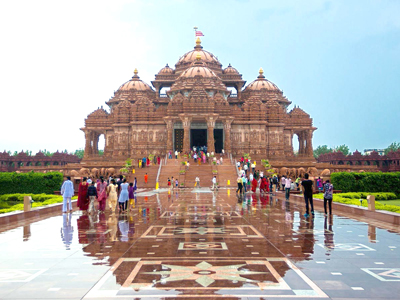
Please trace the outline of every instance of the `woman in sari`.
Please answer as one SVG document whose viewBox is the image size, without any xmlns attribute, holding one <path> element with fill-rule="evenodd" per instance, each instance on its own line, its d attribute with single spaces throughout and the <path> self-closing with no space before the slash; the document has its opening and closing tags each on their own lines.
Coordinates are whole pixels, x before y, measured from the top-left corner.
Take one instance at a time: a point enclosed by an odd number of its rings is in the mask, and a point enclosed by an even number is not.
<svg viewBox="0 0 400 300">
<path fill-rule="evenodd" d="M 83 177 L 83 181 L 79 184 L 78 193 L 78 198 L 77 205 L 81 211 L 86 211 L 88 210 L 89 202 L 87 194 L 88 186 L 86 177 Z"/>
<path fill-rule="evenodd" d="M 97 186 L 98 197 L 99 207 L 99 211 L 104 211 L 107 197 L 107 183 L 105 182 L 103 177 L 100 177 L 100 181 L 98 181 Z"/>
<path fill-rule="evenodd" d="M 253 179 L 251 183 L 252 184 L 252 188 L 251 189 L 253 193 L 256 193 L 256 189 L 258 184 L 257 180 L 253 177 Z"/>
<path fill-rule="evenodd" d="M 116 204 L 118 199 L 117 191 L 117 187 L 119 187 L 115 184 L 115 180 L 113 179 L 112 179 L 109 186 L 107 187 L 108 201 L 109 207 L 112 213 L 113 212 L 114 212 L 116 208 Z"/>
</svg>

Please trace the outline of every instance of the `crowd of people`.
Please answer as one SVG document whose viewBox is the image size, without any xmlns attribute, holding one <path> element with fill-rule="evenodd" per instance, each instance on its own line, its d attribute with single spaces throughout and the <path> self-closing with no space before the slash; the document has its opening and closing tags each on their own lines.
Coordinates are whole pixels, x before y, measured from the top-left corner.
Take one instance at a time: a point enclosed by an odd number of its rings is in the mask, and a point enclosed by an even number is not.
<svg viewBox="0 0 400 300">
<path fill-rule="evenodd" d="M 170 159 L 172 159 L 174 154 L 175 159 L 181 158 L 181 156 L 182 156 L 188 159 L 185 163 L 188 167 L 190 164 L 189 160 L 192 159 L 194 163 L 199 165 L 209 163 L 211 161 L 218 165 L 222 165 L 223 163 L 223 156 L 225 155 L 225 151 L 222 149 L 221 155 L 220 153 L 218 158 L 215 152 L 207 152 L 207 147 L 205 146 L 199 147 L 193 146 L 191 150 L 182 154 L 181 152 L 176 151 L 173 153 L 169 150 L 168 157 Z"/>
<path fill-rule="evenodd" d="M 137 188 L 137 181 L 136 176 L 133 182 L 128 183 L 126 178 L 121 175 L 117 177 L 110 177 L 106 180 L 103 176 L 96 180 L 92 180 L 92 178 L 83 177 L 82 182 L 79 183 L 78 192 L 78 199 L 77 204 L 78 208 L 86 213 L 104 212 L 106 209 L 106 201 L 111 212 L 117 211 L 121 213 L 131 210 L 135 207 L 135 195 Z M 71 199 L 74 194 L 74 188 L 70 177 L 67 177 L 61 188 L 61 193 L 63 196 L 63 213 L 71 212 L 72 208 Z"/>
<path fill-rule="evenodd" d="M 289 201 L 290 192 L 294 190 L 302 192 L 304 196 L 306 211 L 304 215 L 306 217 L 310 216 L 310 212 L 314 216 L 313 196 L 314 188 L 314 181 L 310 179 L 310 175 L 306 173 L 303 178 L 299 177 L 293 178 L 289 176 L 283 176 L 279 177 L 278 175 L 264 176 L 264 172 L 256 169 L 257 162 L 243 157 L 237 162 L 237 166 L 239 174 L 237 180 L 237 188 L 236 193 L 242 194 L 247 193 L 256 193 L 258 188 L 261 194 L 267 193 L 272 194 L 279 191 L 285 192 L 285 199 Z M 318 191 L 324 193 L 324 211 L 326 216 L 328 214 L 327 205 L 331 216 L 332 212 L 333 186 L 328 179 L 325 182 L 319 177 L 316 181 L 316 187 Z"/>
</svg>

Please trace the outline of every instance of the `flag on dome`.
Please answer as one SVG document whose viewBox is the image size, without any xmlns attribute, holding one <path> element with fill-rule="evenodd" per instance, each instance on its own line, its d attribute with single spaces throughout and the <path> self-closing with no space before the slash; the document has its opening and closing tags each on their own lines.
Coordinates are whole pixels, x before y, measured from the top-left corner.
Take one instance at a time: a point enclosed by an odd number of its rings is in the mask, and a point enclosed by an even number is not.
<svg viewBox="0 0 400 300">
<path fill-rule="evenodd" d="M 200 31 L 197 31 L 196 29 L 195 34 L 196 32 L 196 37 L 203 36 L 205 35 Z"/>
</svg>

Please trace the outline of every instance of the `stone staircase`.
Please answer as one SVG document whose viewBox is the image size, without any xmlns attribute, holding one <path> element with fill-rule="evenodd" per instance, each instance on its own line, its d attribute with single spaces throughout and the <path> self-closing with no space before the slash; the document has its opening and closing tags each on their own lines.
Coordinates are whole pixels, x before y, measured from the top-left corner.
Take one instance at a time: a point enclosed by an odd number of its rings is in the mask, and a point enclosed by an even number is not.
<svg viewBox="0 0 400 300">
<path fill-rule="evenodd" d="M 148 167 L 142 168 L 135 168 L 135 174 L 129 174 L 127 177 L 128 182 L 133 182 L 135 177 L 137 178 L 137 187 L 140 188 L 155 188 L 156 186 L 156 179 L 159 167 L 159 165 L 153 165 Z M 148 182 L 146 185 L 144 178 L 144 177 L 147 172 L 148 176 Z"/>
<path fill-rule="evenodd" d="M 159 186 L 160 188 L 164 188 L 168 187 L 168 177 L 170 180 L 173 176 L 175 180 L 177 178 L 178 178 L 179 184 L 180 186 L 183 181 L 184 184 L 184 175 L 180 174 L 180 170 L 184 168 L 181 163 L 181 159 L 168 159 L 167 164 L 162 166 L 159 178 Z"/>
<path fill-rule="evenodd" d="M 228 160 L 226 164 L 224 160 L 224 165 L 212 166 L 218 171 L 217 176 L 217 181 L 220 187 L 234 187 L 236 186 L 237 176 L 236 169 L 234 165 L 229 162 Z M 230 184 L 229 186 L 228 184 L 228 179 Z"/>
<path fill-rule="evenodd" d="M 204 187 L 208 187 L 212 185 L 211 181 L 213 176 L 212 169 L 211 165 L 207 164 L 198 165 L 193 163 L 194 164 L 191 163 L 189 170 L 186 171 L 185 178 L 185 187 L 192 188 L 194 187 L 195 183 L 195 178 L 199 176 L 200 182 L 200 186 Z"/>
</svg>

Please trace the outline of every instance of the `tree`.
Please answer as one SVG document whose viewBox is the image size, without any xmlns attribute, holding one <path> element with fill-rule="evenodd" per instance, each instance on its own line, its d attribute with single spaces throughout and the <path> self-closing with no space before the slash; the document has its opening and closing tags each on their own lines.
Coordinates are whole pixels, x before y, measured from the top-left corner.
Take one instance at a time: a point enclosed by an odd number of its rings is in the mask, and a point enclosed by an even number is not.
<svg viewBox="0 0 400 300">
<path fill-rule="evenodd" d="M 341 145 L 335 148 L 336 153 L 337 152 L 339 151 L 341 152 L 346 156 L 350 154 L 350 152 L 349 147 L 343 144 L 344 145 Z"/>
<path fill-rule="evenodd" d="M 314 148 L 313 154 L 314 152 L 314 157 L 317 158 L 322 154 L 330 153 L 333 152 L 333 149 L 327 147 L 329 146 L 325 145 L 321 145 L 323 146 L 318 146 L 315 150 Z"/>
<path fill-rule="evenodd" d="M 84 150 L 82 149 L 77 149 L 79 150 L 75 150 L 74 155 L 78 156 L 81 160 L 82 159 L 84 155 Z"/>
<path fill-rule="evenodd" d="M 392 143 L 386 148 L 384 153 L 385 153 L 386 156 L 389 152 L 394 151 L 400 150 L 400 142 L 394 142 Z"/>
</svg>

